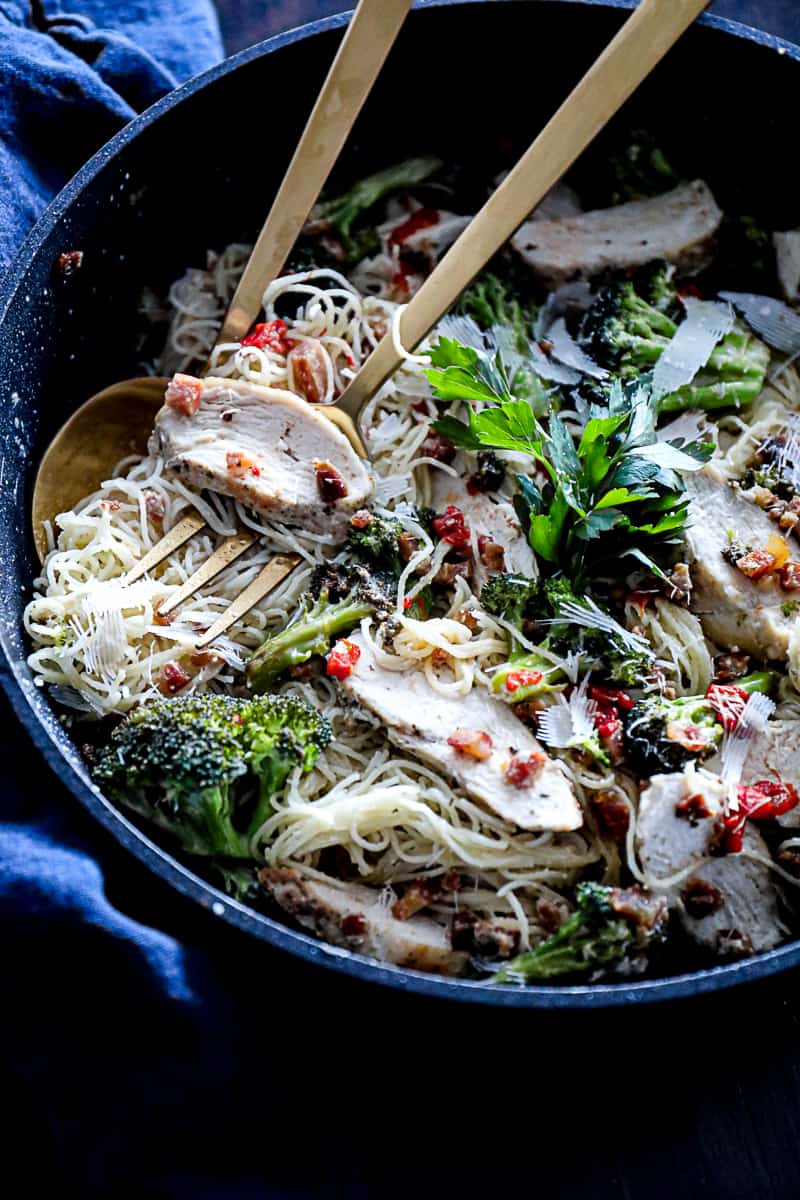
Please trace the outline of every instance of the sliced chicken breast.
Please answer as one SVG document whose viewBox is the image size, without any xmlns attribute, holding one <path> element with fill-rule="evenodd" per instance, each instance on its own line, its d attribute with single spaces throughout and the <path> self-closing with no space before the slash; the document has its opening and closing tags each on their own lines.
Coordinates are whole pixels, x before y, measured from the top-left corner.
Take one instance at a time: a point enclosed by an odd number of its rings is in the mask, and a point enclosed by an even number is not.
<svg viewBox="0 0 800 1200">
<path fill-rule="evenodd" d="M 725 787 L 719 778 L 689 769 L 683 773 L 655 775 L 642 794 L 636 828 L 636 844 L 640 862 L 648 877 L 648 886 L 663 891 L 690 936 L 703 947 L 723 955 L 756 953 L 771 948 L 782 940 L 783 932 L 778 909 L 778 893 L 768 867 L 739 853 L 708 858 L 717 831 L 717 819 L 723 810 Z M 769 857 L 766 843 L 751 822 L 744 831 L 743 849 Z M 695 863 L 697 867 L 677 882 L 659 889 L 658 880 L 666 880 Z"/>
<path fill-rule="evenodd" d="M 471 796 L 511 825 L 530 830 L 568 831 L 581 827 L 583 817 L 572 787 L 557 761 L 551 760 L 541 745 L 508 707 L 476 686 L 467 696 L 451 697 L 435 691 L 420 670 L 394 671 L 380 666 L 361 634 L 349 638 L 359 647 L 360 656 L 351 675 L 343 683 L 344 690 L 360 705 L 380 718 L 391 740 L 417 758 L 446 772 Z"/>
<path fill-rule="evenodd" d="M 751 739 L 742 776 L 742 783 L 747 785 L 766 780 L 774 782 L 779 781 L 790 784 L 800 793 L 800 721 L 786 720 L 771 720 L 764 731 L 758 733 Z M 777 818 L 779 825 L 793 829 L 800 828 L 800 805 Z"/>
<path fill-rule="evenodd" d="M 317 410 L 288 391 L 261 387 L 245 381 L 210 377 L 200 380 L 178 374 L 168 386 L 164 407 L 159 411 L 149 445 L 150 452 L 164 457 L 167 470 L 192 485 L 230 496 L 271 519 L 317 532 L 345 536 L 349 517 L 369 500 L 373 489 L 372 477 L 343 434 Z"/>
<path fill-rule="evenodd" d="M 781 660 L 786 657 L 792 632 L 799 622 L 796 614 L 784 609 L 787 596 L 774 574 L 757 581 L 752 580 L 722 557 L 730 545 L 730 534 L 745 547 L 763 549 L 776 528 L 766 514 L 728 482 L 724 474 L 712 462 L 698 473 L 684 475 L 684 482 L 691 499 L 687 546 L 693 584 L 692 609 L 700 616 L 705 633 L 722 647 L 737 647 L 760 658 Z"/>
<path fill-rule="evenodd" d="M 707 185 L 700 180 L 678 186 L 662 196 L 629 202 L 610 208 L 549 220 L 533 219 L 522 225 L 512 239 L 512 246 L 539 279 L 551 288 L 577 278 L 589 279 L 609 269 L 638 267 L 660 257 L 672 262 L 685 273 L 696 272 L 708 263 L 723 215 Z"/>
<path fill-rule="evenodd" d="M 506 501 L 495 501 L 483 492 L 472 495 L 468 492 L 465 479 L 436 472 L 432 491 L 432 504 L 439 511 L 452 504 L 463 513 L 471 533 L 474 556 L 472 573 L 473 590 L 478 593 L 492 572 L 500 570 L 535 578 L 538 574 L 535 557 L 520 524 L 512 505 Z M 502 555 L 497 551 L 496 546 L 502 550 Z"/>
<path fill-rule="evenodd" d="M 262 886 L 283 911 L 324 941 L 382 961 L 417 970 L 452 976 L 461 974 L 467 965 L 468 954 L 452 950 L 448 928 L 429 918 L 418 914 L 404 921 L 395 918 L 383 900 L 381 891 L 359 884 L 312 879 L 291 868 L 264 868 L 258 873 Z"/>
</svg>

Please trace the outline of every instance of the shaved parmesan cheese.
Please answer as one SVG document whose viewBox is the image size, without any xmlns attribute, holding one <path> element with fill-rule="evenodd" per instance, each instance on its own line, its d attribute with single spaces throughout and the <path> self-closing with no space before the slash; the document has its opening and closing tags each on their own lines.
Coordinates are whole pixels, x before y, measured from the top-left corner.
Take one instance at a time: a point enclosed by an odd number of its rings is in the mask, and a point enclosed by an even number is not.
<svg viewBox="0 0 800 1200">
<path fill-rule="evenodd" d="M 577 371 L 597 379 L 604 379 L 608 377 L 608 371 L 596 364 L 580 347 L 567 329 L 564 317 L 559 317 L 549 329 L 546 336 L 552 347 L 552 355 L 561 362 Z"/>
<path fill-rule="evenodd" d="M 659 359 L 653 374 L 653 392 L 658 397 L 669 394 L 692 382 L 698 372 L 704 368 L 715 347 L 733 328 L 734 316 L 730 305 L 686 297 L 684 301 L 686 317 Z"/>
</svg>

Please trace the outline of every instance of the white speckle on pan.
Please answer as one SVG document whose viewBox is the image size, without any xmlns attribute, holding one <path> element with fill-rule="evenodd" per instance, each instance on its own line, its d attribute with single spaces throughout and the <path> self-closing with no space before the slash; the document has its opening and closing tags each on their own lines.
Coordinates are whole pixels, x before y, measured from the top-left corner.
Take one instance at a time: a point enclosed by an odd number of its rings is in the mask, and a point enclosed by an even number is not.
<svg viewBox="0 0 800 1200">
<path fill-rule="evenodd" d="M 225 907 L 220 901 L 216 901 L 211 905 L 212 913 L 216 916 L 220 917 L 224 915 L 225 911 Z"/>
</svg>

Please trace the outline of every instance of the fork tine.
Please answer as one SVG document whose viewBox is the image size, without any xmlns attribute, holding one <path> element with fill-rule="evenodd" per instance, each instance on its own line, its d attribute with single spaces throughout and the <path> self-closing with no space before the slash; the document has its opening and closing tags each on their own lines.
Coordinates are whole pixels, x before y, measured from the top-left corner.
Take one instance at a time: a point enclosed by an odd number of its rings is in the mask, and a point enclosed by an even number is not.
<svg viewBox="0 0 800 1200">
<path fill-rule="evenodd" d="M 143 558 L 139 560 L 123 579 L 125 585 L 131 584 L 147 572 L 157 566 L 183 545 L 193 536 L 205 527 L 206 523 L 199 513 L 193 512 L 184 517 L 163 537 L 156 544 Z"/>
<path fill-rule="evenodd" d="M 257 536 L 254 532 L 239 532 L 224 539 L 211 555 L 190 577 L 181 587 L 159 606 L 158 612 L 162 617 L 167 615 L 195 593 L 203 586 L 239 557 L 256 542 Z"/>
<path fill-rule="evenodd" d="M 199 649 L 205 647 L 225 632 L 289 575 L 301 560 L 301 556 L 296 554 L 277 554 L 262 569 L 251 583 L 224 611 L 206 632 L 198 638 L 196 644 Z"/>
</svg>

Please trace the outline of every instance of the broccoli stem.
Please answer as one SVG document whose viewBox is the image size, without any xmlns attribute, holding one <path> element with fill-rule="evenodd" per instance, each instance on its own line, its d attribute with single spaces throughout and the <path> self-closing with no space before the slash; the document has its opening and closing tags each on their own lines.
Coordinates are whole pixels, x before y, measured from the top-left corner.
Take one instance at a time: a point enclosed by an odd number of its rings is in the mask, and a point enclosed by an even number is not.
<svg viewBox="0 0 800 1200">
<path fill-rule="evenodd" d="M 624 920 L 610 922 L 603 933 L 604 951 L 598 958 L 597 952 L 598 941 L 595 935 L 585 929 L 585 917 L 579 909 L 569 917 L 557 932 L 531 950 L 521 954 L 503 966 L 493 977 L 493 982 L 503 983 L 516 982 L 530 982 L 597 969 L 604 962 L 611 962 L 620 957 L 630 936 Z"/>
<path fill-rule="evenodd" d="M 375 611 L 375 605 L 364 601 L 348 601 L 337 604 L 322 603 L 285 630 L 266 640 L 250 659 L 247 666 L 247 675 L 250 688 L 256 694 L 263 692 L 290 667 L 304 663 L 313 656 L 327 653 L 334 635 L 350 630 L 361 620 Z"/>
<path fill-rule="evenodd" d="M 351 246 L 351 230 L 355 221 L 389 193 L 423 182 L 441 166 L 441 160 L 434 157 L 416 157 L 393 165 L 360 180 L 345 194 L 322 202 L 320 206 L 323 214 L 331 223 L 340 235 L 348 248 Z"/>
</svg>

